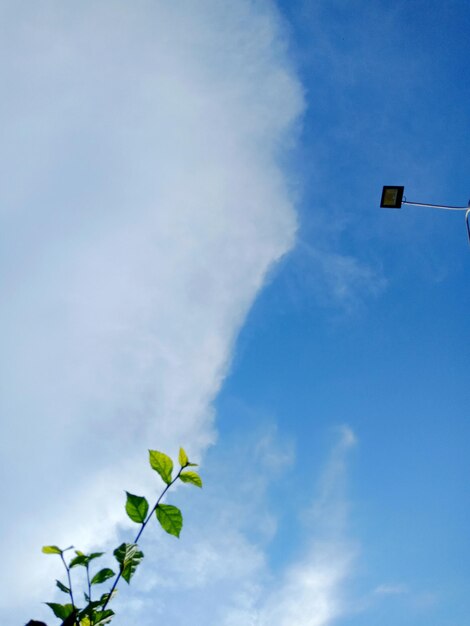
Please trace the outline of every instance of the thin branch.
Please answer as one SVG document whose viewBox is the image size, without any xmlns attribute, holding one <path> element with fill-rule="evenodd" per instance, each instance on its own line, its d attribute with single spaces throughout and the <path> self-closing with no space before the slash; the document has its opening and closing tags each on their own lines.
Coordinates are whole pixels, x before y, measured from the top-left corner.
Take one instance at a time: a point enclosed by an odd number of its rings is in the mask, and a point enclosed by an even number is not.
<svg viewBox="0 0 470 626">
<path fill-rule="evenodd" d="M 72 582 L 70 572 L 70 568 L 68 567 L 63 555 L 63 551 L 61 551 L 60 556 L 66 570 L 67 574 L 68 581 L 69 587 L 69 593 L 73 610 L 73 614 L 76 616 L 74 620 L 76 622 L 77 626 L 79 626 L 78 615 L 74 600 L 72 586 Z"/>
<path fill-rule="evenodd" d="M 149 521 L 152 517 L 156 510 L 160 502 L 166 493 L 170 488 L 177 480 L 183 470 L 188 464 L 184 465 L 186 466 L 181 466 L 178 473 L 172 481 L 168 484 L 166 486 L 160 495 L 152 509 L 143 523 L 133 543 L 137 544 L 138 541 Z M 121 569 L 117 575 L 111 588 L 106 601 L 102 607 L 102 611 L 104 611 L 109 602 L 116 587 L 122 575 L 123 570 Z"/>
</svg>

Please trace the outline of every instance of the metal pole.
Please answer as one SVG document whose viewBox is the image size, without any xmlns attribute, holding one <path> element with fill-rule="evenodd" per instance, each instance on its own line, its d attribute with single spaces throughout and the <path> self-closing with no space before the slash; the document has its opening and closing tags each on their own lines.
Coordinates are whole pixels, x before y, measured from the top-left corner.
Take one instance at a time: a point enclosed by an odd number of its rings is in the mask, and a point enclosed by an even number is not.
<svg viewBox="0 0 470 626">
<path fill-rule="evenodd" d="M 405 199 L 402 200 L 402 204 L 417 206 L 422 206 L 422 207 L 438 209 L 444 210 L 459 211 L 465 211 L 465 220 L 467 232 L 468 240 L 470 245 L 470 199 L 467 206 L 468 207 L 460 207 L 445 205 L 438 205 L 426 203 L 412 202 Z"/>
<path fill-rule="evenodd" d="M 466 207 L 460 207 L 445 205 L 438 205 L 425 203 L 413 202 L 405 200 L 402 200 L 402 204 L 406 204 L 410 205 L 427 207 L 439 209 L 459 211 L 467 211 L 470 206 L 470 201 L 468 206 Z"/>
</svg>

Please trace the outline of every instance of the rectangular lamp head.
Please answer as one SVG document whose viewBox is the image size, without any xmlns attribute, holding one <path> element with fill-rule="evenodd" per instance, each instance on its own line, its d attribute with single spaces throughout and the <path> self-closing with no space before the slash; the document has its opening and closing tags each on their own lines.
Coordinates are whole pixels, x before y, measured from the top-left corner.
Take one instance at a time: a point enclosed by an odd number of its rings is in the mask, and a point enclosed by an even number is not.
<svg viewBox="0 0 470 626">
<path fill-rule="evenodd" d="M 383 208 L 388 208 L 397 209 L 401 208 L 404 191 L 404 186 L 384 186 L 383 188 L 380 207 Z"/>
</svg>

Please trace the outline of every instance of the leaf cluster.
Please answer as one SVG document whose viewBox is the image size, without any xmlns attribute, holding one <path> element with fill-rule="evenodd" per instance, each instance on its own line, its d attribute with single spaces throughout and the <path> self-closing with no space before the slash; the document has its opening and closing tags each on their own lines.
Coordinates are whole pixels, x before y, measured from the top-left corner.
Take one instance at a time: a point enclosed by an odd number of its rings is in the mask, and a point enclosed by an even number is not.
<svg viewBox="0 0 470 626">
<path fill-rule="evenodd" d="M 117 585 L 121 577 L 129 584 L 144 556 L 139 547 L 138 542 L 147 524 L 154 515 L 159 524 L 168 534 L 179 537 L 183 526 L 183 518 L 180 509 L 173 505 L 161 502 L 169 489 L 177 481 L 202 487 L 202 481 L 198 473 L 192 470 L 184 471 L 187 467 L 193 467 L 197 465 L 190 462 L 185 451 L 180 447 L 178 460 L 180 468 L 173 478 L 174 468 L 172 459 L 164 453 L 154 450 L 149 450 L 149 462 L 152 469 L 158 473 L 165 486 L 152 508 L 145 497 L 126 492 L 125 510 L 129 518 L 141 527 L 132 543 L 123 543 L 114 550 L 113 554 L 117 564 L 117 573 L 107 566 L 92 572 L 96 560 L 104 556 L 103 551 L 86 554 L 76 549 L 72 558 L 67 562 L 65 555 L 73 546 L 63 549 L 55 545 L 43 546 L 42 553 L 50 555 L 58 555 L 62 560 L 67 576 L 66 583 L 56 579 L 56 585 L 59 590 L 68 596 L 68 601 L 63 604 L 51 602 L 46 603 L 51 609 L 55 616 L 62 621 L 62 626 L 103 626 L 111 621 L 115 612 L 108 608 L 108 604 L 117 592 Z M 87 590 L 84 594 L 84 605 L 79 607 L 74 598 L 71 570 L 81 568 L 85 570 Z M 97 594 L 97 599 L 92 599 L 95 587 L 113 579 L 109 592 Z"/>
</svg>

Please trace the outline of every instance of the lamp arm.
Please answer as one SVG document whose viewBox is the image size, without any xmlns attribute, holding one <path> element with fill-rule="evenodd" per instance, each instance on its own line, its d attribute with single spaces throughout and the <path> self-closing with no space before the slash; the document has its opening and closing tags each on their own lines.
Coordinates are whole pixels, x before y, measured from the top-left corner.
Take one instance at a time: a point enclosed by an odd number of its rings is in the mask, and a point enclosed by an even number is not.
<svg viewBox="0 0 470 626">
<path fill-rule="evenodd" d="M 469 207 L 460 207 L 444 205 L 439 205 L 424 203 L 415 202 L 407 201 L 406 199 L 402 200 L 402 204 L 406 204 L 416 206 L 420 206 L 439 209 L 459 211 L 467 211 Z"/>
</svg>

